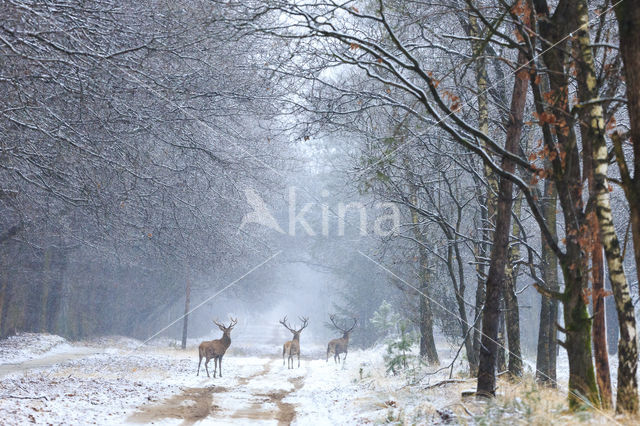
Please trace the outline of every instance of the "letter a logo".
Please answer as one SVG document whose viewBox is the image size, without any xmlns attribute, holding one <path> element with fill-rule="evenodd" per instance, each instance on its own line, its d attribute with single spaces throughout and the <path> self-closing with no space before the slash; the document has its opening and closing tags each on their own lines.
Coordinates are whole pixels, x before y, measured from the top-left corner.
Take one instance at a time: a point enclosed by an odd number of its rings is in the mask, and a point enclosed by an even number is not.
<svg viewBox="0 0 640 426">
<path fill-rule="evenodd" d="M 243 229 L 246 224 L 253 223 L 259 224 L 283 234 L 285 233 L 271 213 L 267 205 L 254 189 L 250 188 L 246 188 L 244 192 L 248 204 L 252 207 L 253 211 L 249 212 L 244 216 L 240 225 L 239 229 Z"/>
</svg>

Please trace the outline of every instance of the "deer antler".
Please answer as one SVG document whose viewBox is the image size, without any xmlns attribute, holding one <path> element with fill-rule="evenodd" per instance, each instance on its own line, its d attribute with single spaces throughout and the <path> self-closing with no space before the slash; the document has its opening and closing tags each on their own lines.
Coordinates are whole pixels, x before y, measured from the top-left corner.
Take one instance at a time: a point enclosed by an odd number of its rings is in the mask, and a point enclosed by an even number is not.
<svg viewBox="0 0 640 426">
<path fill-rule="evenodd" d="M 335 328 L 337 328 L 339 330 L 344 332 L 343 328 L 336 324 L 335 319 L 336 315 L 335 314 L 331 314 L 333 315 L 330 315 L 330 319 Z"/>
<path fill-rule="evenodd" d="M 220 329 L 224 329 L 225 328 L 224 324 L 219 323 L 217 320 L 213 320 L 214 324 L 218 326 Z"/>
<path fill-rule="evenodd" d="M 293 333 L 296 331 L 292 329 L 287 323 L 287 316 L 283 316 L 285 317 L 283 319 L 279 321 L 283 326 Z"/>
<path fill-rule="evenodd" d="M 237 318 L 235 319 L 231 317 L 230 318 L 231 322 L 228 328 L 233 328 L 236 324 L 237 326 L 238 321 Z"/>
<path fill-rule="evenodd" d="M 353 317 L 353 320 L 354 322 L 351 328 L 348 329 L 347 332 L 351 332 L 357 325 L 357 318 Z"/>
<path fill-rule="evenodd" d="M 332 315 L 330 315 L 330 319 L 333 324 L 336 328 L 344 333 L 347 333 L 351 331 L 356 327 L 357 323 L 357 320 L 354 316 L 353 318 L 354 322 L 351 328 L 347 329 L 339 326 L 339 325 L 336 324 L 335 319 L 336 315 L 334 314 Z"/>
<path fill-rule="evenodd" d="M 302 327 L 298 330 L 296 331 L 300 332 L 305 328 L 307 327 L 308 323 L 308 317 L 299 317 L 299 318 L 302 322 Z"/>
</svg>

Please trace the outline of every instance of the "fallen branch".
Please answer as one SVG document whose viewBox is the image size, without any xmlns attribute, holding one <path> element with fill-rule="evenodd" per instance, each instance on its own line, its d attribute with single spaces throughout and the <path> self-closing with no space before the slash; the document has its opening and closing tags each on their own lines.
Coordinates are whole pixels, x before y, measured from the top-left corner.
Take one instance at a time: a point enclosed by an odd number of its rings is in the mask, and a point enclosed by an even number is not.
<svg viewBox="0 0 640 426">
<path fill-rule="evenodd" d="M 469 381 L 471 381 L 471 379 L 447 379 L 425 387 L 422 389 L 426 390 L 437 387 L 447 384 L 458 383 L 465 383 Z"/>
<path fill-rule="evenodd" d="M 49 401 L 48 397 L 46 396 L 29 396 L 11 395 L 2 395 L 0 398 L 4 398 L 21 399 L 44 399 L 48 401 Z"/>
</svg>

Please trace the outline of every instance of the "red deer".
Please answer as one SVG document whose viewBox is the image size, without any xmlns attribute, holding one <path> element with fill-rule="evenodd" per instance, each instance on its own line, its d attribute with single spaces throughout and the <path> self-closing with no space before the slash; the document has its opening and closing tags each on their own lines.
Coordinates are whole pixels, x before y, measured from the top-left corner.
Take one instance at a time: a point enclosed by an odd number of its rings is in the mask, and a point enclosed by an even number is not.
<svg viewBox="0 0 640 426">
<path fill-rule="evenodd" d="M 199 371 L 202 359 L 206 358 L 205 363 L 205 367 L 208 377 L 210 377 L 208 369 L 208 363 L 212 357 L 214 360 L 214 379 L 216 376 L 217 365 L 219 365 L 220 372 L 219 376 L 222 377 L 222 371 L 221 362 L 224 355 L 231 343 L 230 334 L 233 328 L 237 323 L 237 319 L 230 318 L 232 323 L 227 327 L 223 324 L 213 321 L 219 328 L 223 332 L 223 336 L 219 339 L 210 341 L 203 341 L 199 346 L 199 360 L 197 376 L 199 375 Z"/>
<path fill-rule="evenodd" d="M 334 354 L 334 362 L 340 362 L 340 354 L 344 352 L 343 362 L 347 357 L 349 338 L 350 334 L 357 324 L 357 319 L 353 317 L 353 325 L 348 329 L 338 326 L 335 321 L 335 315 L 331 315 L 330 319 L 334 326 L 343 333 L 342 338 L 333 339 L 328 343 L 327 352 L 327 357 L 326 361 L 328 362 L 329 355 L 332 351 Z"/>
<path fill-rule="evenodd" d="M 285 316 L 280 322 L 283 326 L 287 328 L 293 335 L 293 339 L 291 341 L 287 341 L 283 346 L 283 367 L 285 362 L 285 355 L 288 355 L 287 364 L 288 368 L 293 369 L 293 356 L 297 354 L 298 360 L 298 367 L 300 367 L 300 340 L 299 342 L 300 334 L 303 329 L 307 327 L 308 323 L 308 318 L 300 317 L 302 324 L 301 328 L 297 329 L 292 329 L 287 323 L 287 317 Z"/>
</svg>

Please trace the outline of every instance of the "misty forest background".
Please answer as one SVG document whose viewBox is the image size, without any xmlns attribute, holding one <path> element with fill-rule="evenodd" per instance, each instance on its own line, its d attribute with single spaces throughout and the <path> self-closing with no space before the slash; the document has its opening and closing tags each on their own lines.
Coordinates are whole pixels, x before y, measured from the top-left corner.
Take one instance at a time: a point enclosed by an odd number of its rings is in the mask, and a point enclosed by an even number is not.
<svg viewBox="0 0 640 426">
<path fill-rule="evenodd" d="M 274 322 L 268 314 L 310 315 L 315 337 L 336 335 L 323 327 L 330 313 L 360 320 L 351 345 L 368 348 L 383 337 L 374 320 L 382 305 L 406 319 L 419 335 L 419 350 L 426 363 L 439 363 L 434 334 L 460 346 L 470 374 L 478 377 L 478 392 L 493 393 L 497 371 L 522 376 L 522 358 L 535 361 L 538 380 L 555 385 L 558 343 L 568 349 L 570 402 L 638 411 L 636 322 L 640 252 L 640 76 L 640 6 L 631 1 L 461 0 L 453 1 L 369 0 L 338 2 L 270 0 L 266 1 L 36 1 L 0 0 L 0 337 L 23 331 L 56 333 L 76 340 L 111 333 L 145 339 L 250 270 L 250 274 L 189 316 L 188 337 L 211 334 L 211 317 L 234 313 L 244 324 Z M 284 232 L 241 221 L 251 210 L 247 189 L 268 204 Z M 384 203 L 396 204 L 400 222 L 374 230 L 375 219 L 388 213 Z M 315 236 L 299 223 L 290 230 L 292 191 L 295 196 L 294 217 L 306 203 L 314 203 L 304 216 Z M 161 335 L 181 339 L 184 323 L 178 322 Z M 343 230 L 335 211 L 351 203 Z M 612 390 L 610 364 L 617 367 L 617 388 Z"/>
</svg>

